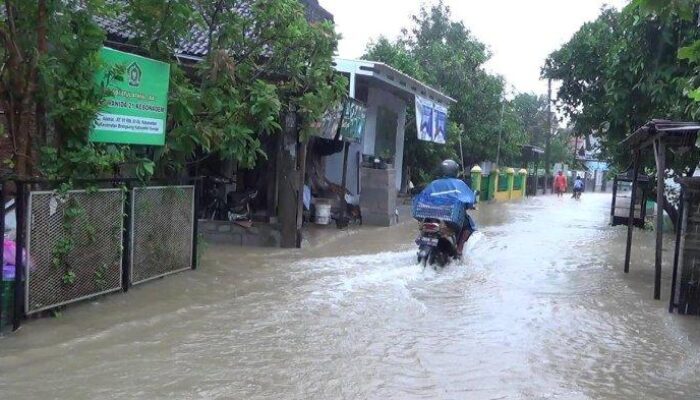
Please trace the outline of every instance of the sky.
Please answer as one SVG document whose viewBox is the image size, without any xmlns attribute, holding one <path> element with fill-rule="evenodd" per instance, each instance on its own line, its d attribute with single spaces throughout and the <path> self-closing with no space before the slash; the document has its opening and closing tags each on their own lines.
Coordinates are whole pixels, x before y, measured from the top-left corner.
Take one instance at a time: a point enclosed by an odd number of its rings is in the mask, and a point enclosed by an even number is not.
<svg viewBox="0 0 700 400">
<path fill-rule="evenodd" d="M 620 8 L 630 0 L 443 0 L 452 10 L 453 19 L 462 20 L 474 36 L 487 45 L 493 57 L 485 66 L 489 72 L 504 76 L 509 85 L 509 93 L 532 92 L 538 94 L 547 94 L 547 83 L 539 79 L 540 69 L 548 55 L 570 39 L 583 23 L 593 20 L 599 15 L 601 7 L 607 4 Z M 334 15 L 337 29 L 343 38 L 339 46 L 339 56 L 347 58 L 359 58 L 370 41 L 382 35 L 392 39 L 398 36 L 403 28 L 410 25 L 409 17 L 420 9 L 421 4 L 432 4 L 437 0 L 320 0 L 320 4 Z"/>
</svg>

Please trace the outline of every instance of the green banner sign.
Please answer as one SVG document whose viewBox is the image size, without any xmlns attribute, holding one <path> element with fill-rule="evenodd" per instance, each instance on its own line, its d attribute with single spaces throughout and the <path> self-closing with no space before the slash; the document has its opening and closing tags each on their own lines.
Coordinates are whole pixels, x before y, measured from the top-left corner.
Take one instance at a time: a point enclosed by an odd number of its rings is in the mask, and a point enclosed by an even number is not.
<svg viewBox="0 0 700 400">
<path fill-rule="evenodd" d="M 121 81 L 113 80 L 109 81 L 109 88 L 113 91 L 113 95 L 107 99 L 107 104 L 97 117 L 90 132 L 90 140 L 94 142 L 163 146 L 165 141 L 165 134 L 170 68 L 169 64 L 108 48 L 102 48 L 100 55 L 106 65 L 104 71 L 100 71 L 96 77 L 97 84 L 103 84 L 106 79 L 106 71 L 116 65 L 123 65 L 125 69 L 125 75 Z"/>
<path fill-rule="evenodd" d="M 322 117 L 315 125 L 314 135 L 331 140 L 343 140 L 357 143 L 361 142 L 364 135 L 366 119 L 367 108 L 363 103 L 351 98 L 346 98 L 345 100 L 330 107 Z"/>
</svg>

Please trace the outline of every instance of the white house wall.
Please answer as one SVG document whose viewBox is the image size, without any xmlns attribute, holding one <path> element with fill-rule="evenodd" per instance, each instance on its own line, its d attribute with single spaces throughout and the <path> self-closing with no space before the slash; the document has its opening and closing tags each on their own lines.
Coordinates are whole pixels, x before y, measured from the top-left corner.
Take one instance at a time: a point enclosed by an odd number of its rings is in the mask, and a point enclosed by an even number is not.
<svg viewBox="0 0 700 400">
<path fill-rule="evenodd" d="M 396 179 L 396 189 L 400 190 L 402 181 L 403 163 L 404 137 L 408 102 L 383 89 L 370 87 L 368 92 L 367 109 L 367 117 L 364 137 L 361 144 L 352 144 L 349 149 L 348 164 L 348 171 L 346 187 L 352 194 L 357 194 L 358 172 L 359 168 L 357 152 L 364 154 L 374 154 L 375 147 L 378 107 L 382 106 L 398 114 L 396 137 L 396 153 L 395 157 Z M 343 152 L 326 157 L 326 177 L 331 181 L 339 185 L 342 179 Z"/>
</svg>

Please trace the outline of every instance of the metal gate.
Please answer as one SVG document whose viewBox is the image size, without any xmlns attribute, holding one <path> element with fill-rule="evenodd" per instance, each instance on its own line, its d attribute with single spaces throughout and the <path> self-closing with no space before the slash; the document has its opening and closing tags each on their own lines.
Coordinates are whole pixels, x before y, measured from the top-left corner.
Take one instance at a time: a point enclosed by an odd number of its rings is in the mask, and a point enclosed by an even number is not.
<svg viewBox="0 0 700 400">
<path fill-rule="evenodd" d="M 138 284 L 153 279 L 192 268 L 195 215 L 194 199 L 195 191 L 194 186 L 169 186 L 167 187 L 143 187 L 133 189 L 132 194 L 131 231 L 131 274 L 130 279 L 132 284 Z"/>
<path fill-rule="evenodd" d="M 56 192 L 34 191 L 29 194 L 26 249 L 28 255 L 27 276 L 25 290 L 25 313 L 31 314 L 122 289 L 122 261 L 124 194 L 121 189 L 103 189 L 94 191 L 76 190 L 60 196 Z"/>
<path fill-rule="evenodd" d="M 490 197 L 490 190 L 491 182 L 490 175 L 483 175 L 482 178 L 481 184 L 480 199 L 478 200 L 485 202 L 491 200 Z"/>
</svg>

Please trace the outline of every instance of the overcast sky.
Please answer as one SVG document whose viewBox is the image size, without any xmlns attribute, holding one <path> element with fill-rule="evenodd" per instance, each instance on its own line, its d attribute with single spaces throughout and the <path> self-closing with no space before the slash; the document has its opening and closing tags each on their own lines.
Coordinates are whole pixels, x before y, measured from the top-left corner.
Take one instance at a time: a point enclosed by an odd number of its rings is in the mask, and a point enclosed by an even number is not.
<svg viewBox="0 0 700 400">
<path fill-rule="evenodd" d="M 503 75 L 515 91 L 546 94 L 546 82 L 539 81 L 539 71 L 548 54 L 558 48 L 570 38 L 584 22 L 595 19 L 605 3 L 619 8 L 627 4 L 629 0 L 444 0 L 452 8 L 453 18 L 463 21 L 476 37 L 488 46 L 494 56 L 485 67 L 491 72 Z M 421 3 L 433 4 L 433 1 L 410 0 L 320 0 L 321 5 L 334 15 L 337 27 L 343 38 L 339 47 L 339 56 L 349 58 L 360 58 L 369 41 L 382 35 L 392 39 L 399 35 L 402 28 L 409 25 L 409 16 L 419 10 Z"/>
</svg>

